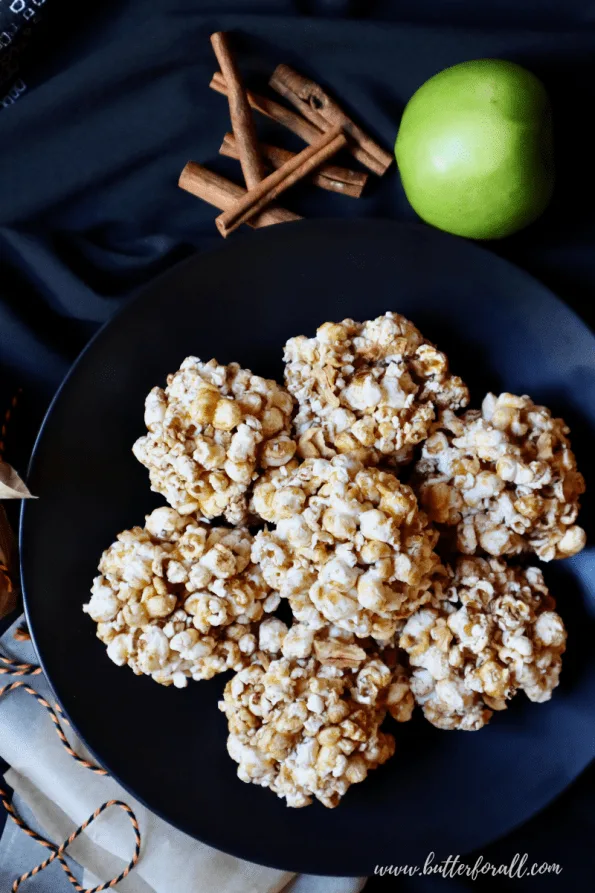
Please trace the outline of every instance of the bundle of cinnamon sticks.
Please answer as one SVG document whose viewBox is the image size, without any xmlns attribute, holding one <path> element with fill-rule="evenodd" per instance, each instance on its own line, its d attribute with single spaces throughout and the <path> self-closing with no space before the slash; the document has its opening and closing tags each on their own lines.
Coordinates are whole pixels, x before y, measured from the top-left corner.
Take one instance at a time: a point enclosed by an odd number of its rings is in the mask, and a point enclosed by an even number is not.
<svg viewBox="0 0 595 893">
<path fill-rule="evenodd" d="M 239 160 L 246 186 L 240 186 L 194 162 L 188 162 L 180 175 L 178 186 L 223 211 L 216 219 L 217 230 L 225 237 L 244 223 L 255 228 L 300 219 L 298 215 L 276 204 L 276 199 L 294 184 L 307 177 L 317 187 L 355 197 L 360 196 L 368 178 L 367 173 L 328 163 L 337 152 L 345 148 L 362 164 L 377 175 L 385 173 L 394 158 L 362 131 L 318 85 L 285 65 L 278 65 L 270 80 L 270 86 L 296 108 L 297 112 L 275 101 L 246 90 L 226 34 L 218 31 L 210 38 L 220 69 L 212 78 L 210 88 L 228 97 L 232 132 L 225 134 L 219 153 Z M 309 145 L 297 154 L 276 146 L 258 143 L 252 109 L 283 125 L 303 139 Z"/>
</svg>

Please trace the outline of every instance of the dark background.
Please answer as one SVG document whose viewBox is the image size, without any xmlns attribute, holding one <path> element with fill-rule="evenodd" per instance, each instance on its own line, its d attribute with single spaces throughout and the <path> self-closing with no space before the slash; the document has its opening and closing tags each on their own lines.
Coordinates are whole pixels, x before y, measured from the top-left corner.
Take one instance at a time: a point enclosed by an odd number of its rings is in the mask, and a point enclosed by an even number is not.
<svg viewBox="0 0 595 893">
<path fill-rule="evenodd" d="M 179 172 L 188 159 L 199 161 L 239 181 L 237 163 L 217 156 L 221 136 L 229 127 L 226 101 L 207 88 L 216 65 L 207 39 L 214 30 L 233 30 L 242 69 L 250 86 L 261 90 L 277 62 L 288 62 L 323 84 L 388 148 L 393 143 L 402 109 L 415 88 L 440 69 L 466 59 L 495 55 L 525 64 L 543 79 L 553 103 L 558 177 L 555 198 L 543 218 L 523 233 L 489 246 L 544 281 L 593 325 L 595 273 L 595 184 L 592 118 L 595 105 L 595 4 L 576 0 L 418 0 L 414 2 L 323 0 L 240 2 L 192 0 L 46 1 L 27 0 L 26 7 L 38 7 L 17 53 L 11 45 L 10 67 L 0 48 L 0 70 L 26 85 L 16 101 L 0 106 L 0 412 L 18 388 L 23 389 L 8 440 L 7 458 L 24 472 L 33 437 L 47 403 L 68 366 L 99 324 L 108 319 L 131 293 L 177 261 L 216 242 L 213 210 L 176 188 Z M 528 853 L 530 862 L 558 862 L 564 869 L 561 877 L 517 880 L 372 879 L 367 888 L 422 893 L 510 889 L 539 891 L 595 889 L 595 774 L 593 768 L 538 818 L 481 853 L 487 861 L 506 862 L 517 852 Z M 300 186 L 287 196 L 287 205 L 305 216 L 414 218 L 394 172 L 375 182 L 359 201 Z M 273 123 L 258 119 L 259 134 L 289 148 L 301 145 Z M 6 7 L 0 3 L 0 32 L 5 26 Z"/>
</svg>

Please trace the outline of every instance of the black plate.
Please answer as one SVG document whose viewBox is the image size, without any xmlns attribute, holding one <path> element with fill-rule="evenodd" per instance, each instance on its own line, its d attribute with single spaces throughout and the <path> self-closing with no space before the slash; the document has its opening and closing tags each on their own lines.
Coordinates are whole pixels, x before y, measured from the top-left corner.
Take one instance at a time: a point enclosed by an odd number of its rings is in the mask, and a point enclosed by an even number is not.
<svg viewBox="0 0 595 893">
<path fill-rule="evenodd" d="M 193 836 L 240 857 L 289 870 L 342 875 L 370 874 L 377 863 L 422 862 L 428 852 L 461 854 L 484 844 L 522 822 L 564 789 L 595 755 L 595 666 L 592 613 L 595 608 L 594 553 L 591 547 L 572 560 L 548 566 L 545 570 L 571 634 L 561 685 L 548 705 L 532 705 L 521 695 L 481 733 L 441 732 L 420 719 L 397 728 L 398 755 L 363 784 L 354 786 L 338 809 L 289 809 L 269 791 L 239 781 L 225 747 L 226 727 L 216 706 L 226 679 L 192 684 L 185 690 L 167 689 L 110 662 L 82 610 L 101 552 L 121 529 L 137 525 L 159 500 L 149 490 L 147 473 L 132 456 L 131 445 L 142 432 L 145 394 L 190 353 L 226 363 L 235 360 L 259 373 L 282 379 L 282 345 L 291 334 L 311 333 L 325 320 L 372 318 L 389 309 L 405 313 L 450 355 L 454 370 L 467 378 L 477 403 L 487 388 L 526 392 L 564 415 L 572 426 L 579 462 L 589 476 L 595 425 L 595 339 L 583 323 L 545 288 L 506 262 L 469 243 L 428 228 L 380 221 L 317 221 L 283 225 L 238 238 L 175 269 L 148 288 L 97 336 L 75 365 L 51 407 L 34 452 L 29 482 L 39 499 L 24 504 L 21 533 L 22 568 L 27 614 L 42 664 L 67 715 L 102 764 L 151 809 Z"/>
</svg>

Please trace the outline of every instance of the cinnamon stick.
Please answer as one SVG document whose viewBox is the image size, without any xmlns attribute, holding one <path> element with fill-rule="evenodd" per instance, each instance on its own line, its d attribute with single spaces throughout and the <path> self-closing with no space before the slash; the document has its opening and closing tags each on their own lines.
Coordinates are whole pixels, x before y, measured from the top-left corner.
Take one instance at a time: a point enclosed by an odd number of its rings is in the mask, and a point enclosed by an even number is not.
<svg viewBox="0 0 595 893">
<path fill-rule="evenodd" d="M 233 208 L 239 200 L 247 193 L 246 189 L 194 162 L 188 162 L 181 173 L 178 184 L 181 188 L 208 203 L 223 211 Z M 247 221 L 249 226 L 257 228 L 301 219 L 299 215 L 279 207 L 269 208 Z"/>
<path fill-rule="evenodd" d="M 246 95 L 251 108 L 289 129 L 310 145 L 320 137 L 323 130 L 316 127 L 290 109 L 272 100 L 247 90 Z M 215 72 L 210 83 L 210 88 L 227 97 L 228 93 L 225 80 L 221 72 Z"/>
<path fill-rule="evenodd" d="M 227 35 L 223 32 L 216 32 L 211 37 L 211 43 L 219 64 L 226 84 L 232 128 L 237 141 L 240 162 L 247 187 L 251 189 L 265 177 L 265 168 L 259 151 L 258 144 L 252 112 L 248 101 L 240 72 L 228 43 Z"/>
<path fill-rule="evenodd" d="M 319 138 L 316 143 L 304 149 L 263 180 L 254 188 L 248 191 L 233 207 L 216 218 L 216 224 L 221 234 L 225 237 L 243 223 L 247 221 L 269 204 L 280 194 L 302 178 L 306 177 L 316 168 L 346 145 L 347 141 L 339 125 Z"/>
<path fill-rule="evenodd" d="M 340 107 L 313 81 L 304 77 L 287 65 L 281 64 L 275 70 L 269 82 L 270 86 L 287 99 L 317 128 L 326 132 L 334 126 L 339 125 L 350 138 L 351 143 L 349 149 L 358 160 L 378 175 L 383 175 L 393 161 L 393 156 L 378 145 L 346 115 Z"/>
<path fill-rule="evenodd" d="M 311 182 L 324 189 L 358 198 L 361 194 L 368 177 L 366 173 L 351 170 L 340 166 L 325 164 L 318 169 L 310 178 Z M 296 154 L 285 149 L 267 144 L 261 143 L 260 148 L 264 159 L 272 169 L 277 169 Z M 219 151 L 222 155 L 236 159 L 240 158 L 234 133 L 226 133 Z"/>
</svg>

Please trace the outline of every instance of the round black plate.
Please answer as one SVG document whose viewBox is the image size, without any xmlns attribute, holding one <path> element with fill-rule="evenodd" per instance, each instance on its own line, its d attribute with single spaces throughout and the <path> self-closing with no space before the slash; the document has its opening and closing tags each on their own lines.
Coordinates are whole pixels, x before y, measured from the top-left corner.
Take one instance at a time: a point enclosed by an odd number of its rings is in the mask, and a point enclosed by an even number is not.
<svg viewBox="0 0 595 893">
<path fill-rule="evenodd" d="M 520 696 L 481 733 L 441 732 L 420 719 L 396 728 L 398 755 L 361 785 L 354 786 L 338 808 L 289 809 L 269 791 L 239 781 L 225 747 L 226 725 L 216 706 L 226 679 L 193 684 L 184 690 L 166 689 L 110 662 L 89 618 L 81 612 L 101 553 L 122 529 L 138 524 L 159 501 L 149 490 L 147 473 L 132 456 L 131 445 L 142 432 L 145 394 L 190 353 L 225 363 L 235 360 L 261 374 L 282 379 L 282 345 L 291 334 L 310 334 L 325 320 L 372 318 L 390 309 L 406 314 L 450 356 L 453 368 L 471 384 L 475 406 L 488 388 L 526 392 L 564 415 L 572 426 L 578 459 L 589 474 L 595 425 L 595 338 L 576 316 L 541 285 L 506 262 L 471 244 L 429 228 L 378 221 L 316 221 L 283 225 L 238 238 L 175 269 L 149 287 L 97 336 L 75 365 L 52 405 L 35 448 L 28 484 L 39 499 L 24 504 L 21 534 L 22 571 L 28 618 L 43 667 L 69 719 L 104 766 L 150 808 L 189 834 L 237 856 L 288 870 L 341 875 L 370 874 L 377 863 L 416 863 L 432 850 L 443 856 L 477 848 L 522 822 L 564 789 L 595 755 L 595 663 L 591 614 L 595 608 L 594 551 L 589 548 L 573 560 L 547 566 L 547 577 L 569 627 L 569 647 L 560 687 L 549 704 L 533 705 Z"/>
</svg>

